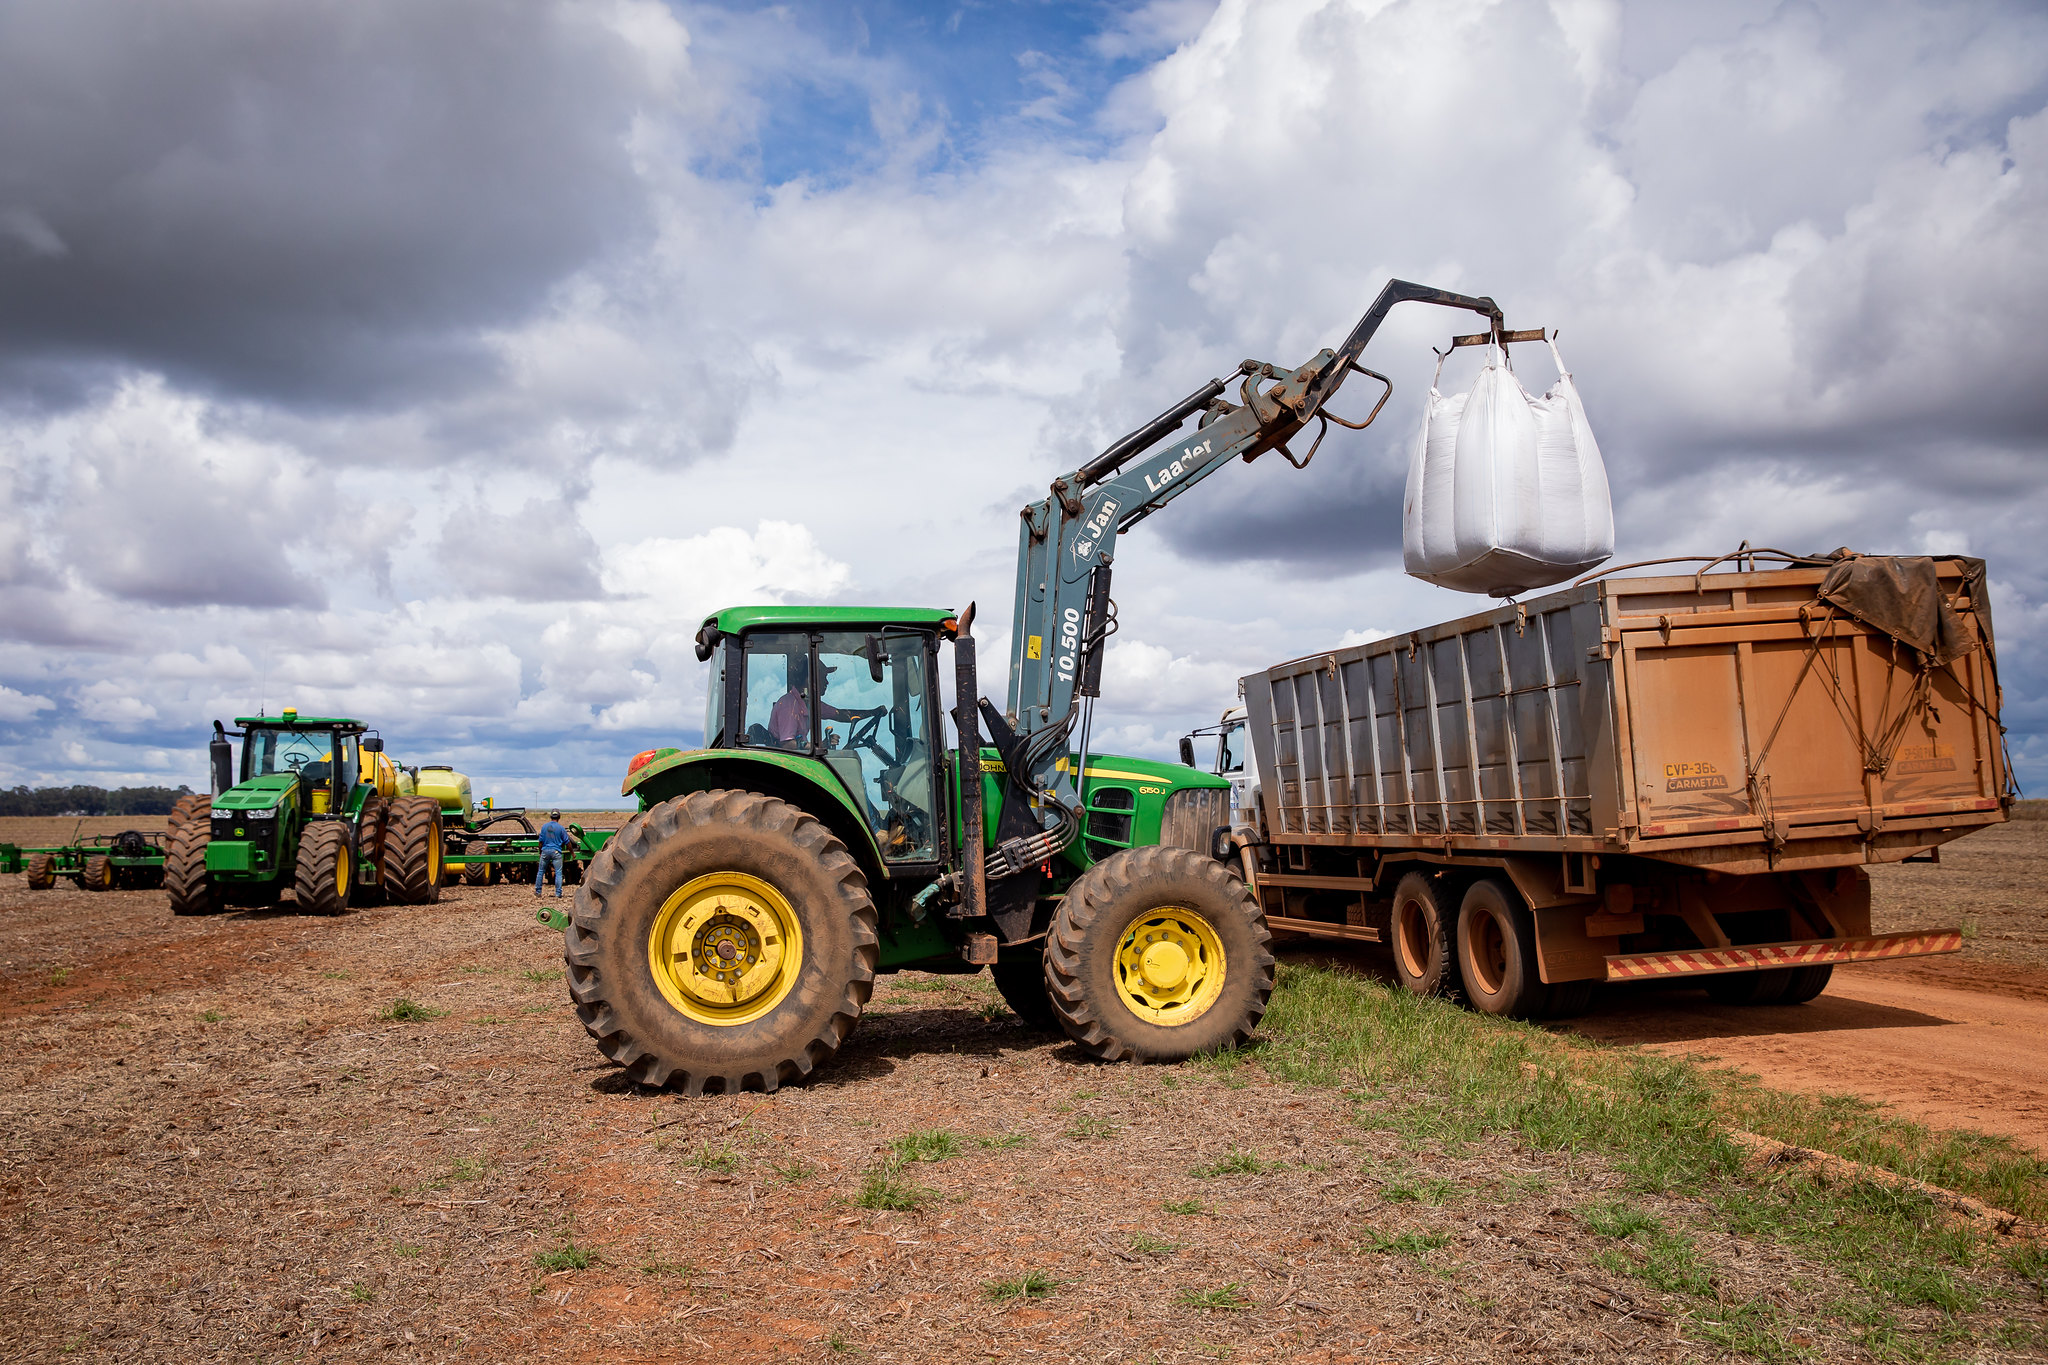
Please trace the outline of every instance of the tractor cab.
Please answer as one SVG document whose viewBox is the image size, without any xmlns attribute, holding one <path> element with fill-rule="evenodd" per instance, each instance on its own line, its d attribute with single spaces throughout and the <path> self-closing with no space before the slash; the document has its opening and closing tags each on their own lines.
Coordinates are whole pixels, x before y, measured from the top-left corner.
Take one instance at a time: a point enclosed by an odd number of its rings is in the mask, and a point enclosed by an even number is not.
<svg viewBox="0 0 2048 1365">
<path fill-rule="evenodd" d="M 281 789 L 296 785 L 305 810 L 314 816 L 347 811 L 352 793 L 362 775 L 362 737 L 367 727 L 361 722 L 347 719 L 300 717 L 289 708 L 279 717 L 236 718 L 244 734 L 239 785 L 270 779 L 259 784 L 267 789 Z"/>
<path fill-rule="evenodd" d="M 889 863 L 938 861 L 940 844 L 938 643 L 951 612 L 908 609 L 754 607 L 728 610 L 708 620 L 698 637 L 699 652 L 711 663 L 705 724 L 705 749 L 759 751 L 763 756 L 807 758 L 824 766 Z"/>
</svg>

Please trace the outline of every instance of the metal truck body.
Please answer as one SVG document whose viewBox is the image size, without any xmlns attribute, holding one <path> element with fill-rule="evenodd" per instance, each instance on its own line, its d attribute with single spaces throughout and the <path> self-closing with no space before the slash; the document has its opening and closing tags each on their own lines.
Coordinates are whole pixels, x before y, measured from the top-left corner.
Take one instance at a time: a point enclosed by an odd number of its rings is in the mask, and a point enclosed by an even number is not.
<svg viewBox="0 0 2048 1365">
<path fill-rule="evenodd" d="M 1396 956 L 1420 962 L 1419 938 L 1404 945 L 1400 879 L 1422 873 L 1447 915 L 1459 884 L 1487 874 L 1508 883 L 1529 916 L 1543 984 L 1744 972 L 1956 951 L 1956 930 L 1872 934 L 1866 864 L 1937 857 L 1939 845 L 2006 817 L 2013 795 L 2001 735 L 1994 641 L 1981 561 L 1850 559 L 1778 569 L 1607 579 L 1417 631 L 1287 662 L 1243 679 L 1259 798 L 1233 836 L 1275 932 L 1395 942 Z M 1951 638 L 1923 653 L 1884 610 L 1831 583 L 1859 573 L 1885 590 L 1902 565 L 1919 574 L 1918 610 L 1939 611 Z"/>
</svg>

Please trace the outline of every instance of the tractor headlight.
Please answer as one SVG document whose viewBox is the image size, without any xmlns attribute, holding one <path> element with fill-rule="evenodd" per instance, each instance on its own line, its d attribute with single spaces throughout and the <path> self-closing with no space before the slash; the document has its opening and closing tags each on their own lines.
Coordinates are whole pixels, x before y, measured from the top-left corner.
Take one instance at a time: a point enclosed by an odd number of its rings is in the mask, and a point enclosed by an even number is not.
<svg viewBox="0 0 2048 1365">
<path fill-rule="evenodd" d="M 239 813 L 240 818 L 249 821 L 263 820 L 276 818 L 280 806 L 274 805 L 269 808 L 246 810 Z"/>
</svg>

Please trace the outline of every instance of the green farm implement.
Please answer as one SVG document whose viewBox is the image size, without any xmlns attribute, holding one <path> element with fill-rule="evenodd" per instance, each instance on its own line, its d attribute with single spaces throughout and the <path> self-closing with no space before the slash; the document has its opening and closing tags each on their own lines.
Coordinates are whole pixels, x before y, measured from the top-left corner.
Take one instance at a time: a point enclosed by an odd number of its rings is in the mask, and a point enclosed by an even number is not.
<svg viewBox="0 0 2048 1365">
<path fill-rule="evenodd" d="M 1217 378 L 1051 485 L 1050 495 L 1022 509 L 1006 709 L 980 698 L 972 608 L 736 607 L 709 617 L 696 637 L 698 657 L 710 665 L 703 747 L 648 750 L 632 758 L 622 787 L 641 807 L 587 868 L 564 934 L 570 993 L 587 1032 L 636 1081 L 694 1092 L 778 1088 L 829 1061 L 861 1016 L 878 973 L 904 968 L 973 974 L 986 965 L 1014 1011 L 1101 1059 L 1176 1060 L 1243 1042 L 1262 1017 L 1275 975 L 1264 916 L 1233 868 L 1227 779 L 1178 765 L 1090 752 L 1090 728 L 1108 639 L 1117 626 L 1109 579 L 1117 536 L 1222 468 L 1277 450 L 1297 469 L 1309 463 L 1331 420 L 1358 429 L 1324 407 L 1352 372 L 1392 385 L 1357 362 L 1391 306 L 1410 299 L 1478 311 L 1503 330 L 1493 301 L 1393 281 L 1344 341 L 1292 369 L 1246 360 L 1228 382 Z M 950 644 L 956 744 L 946 745 L 940 678 Z M 1298 457 L 1286 443 L 1319 421 L 1316 443 Z"/>
<path fill-rule="evenodd" d="M 174 914 L 208 914 L 231 907 L 276 905 L 289 890 L 300 913 L 339 914 L 351 904 L 378 898 L 405 905 L 436 901 L 442 876 L 441 804 L 432 797 L 413 794 L 383 750 L 383 743 L 363 722 L 345 718 L 302 717 L 289 708 L 280 717 L 239 717 L 232 733 L 217 722 L 209 748 L 214 795 L 184 798 L 173 812 L 164 875 Z M 238 768 L 232 739 L 242 740 Z"/>
<path fill-rule="evenodd" d="M 167 834 L 131 830 L 119 833 L 91 836 L 80 842 L 65 845 L 24 848 L 0 843 L 0 872 L 24 872 L 29 890 L 50 889 L 59 878 L 69 878 L 85 890 L 146 889 L 163 885 Z"/>
</svg>

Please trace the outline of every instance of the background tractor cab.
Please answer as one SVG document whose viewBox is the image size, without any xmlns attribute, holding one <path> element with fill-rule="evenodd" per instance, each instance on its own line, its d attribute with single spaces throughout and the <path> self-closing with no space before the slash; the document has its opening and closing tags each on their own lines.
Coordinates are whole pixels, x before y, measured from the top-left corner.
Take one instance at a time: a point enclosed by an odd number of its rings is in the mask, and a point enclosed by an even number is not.
<svg viewBox="0 0 2048 1365">
<path fill-rule="evenodd" d="M 1180 740 L 1180 761 L 1188 767 L 1204 767 L 1196 740 L 1214 736 L 1216 747 L 1205 768 L 1230 782 L 1230 829 L 1235 830 L 1255 829 L 1259 822 L 1258 778 L 1255 770 L 1248 767 L 1249 749 L 1246 707 L 1240 703 L 1226 709 L 1216 726 L 1198 728 Z"/>
</svg>

